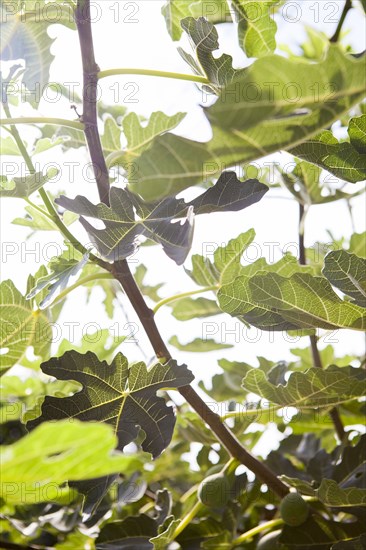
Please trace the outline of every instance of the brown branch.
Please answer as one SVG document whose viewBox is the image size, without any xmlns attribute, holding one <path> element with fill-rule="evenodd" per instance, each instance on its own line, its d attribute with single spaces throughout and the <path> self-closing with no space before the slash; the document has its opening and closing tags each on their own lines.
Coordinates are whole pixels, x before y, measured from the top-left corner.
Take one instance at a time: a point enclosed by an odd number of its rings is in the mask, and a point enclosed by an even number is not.
<svg viewBox="0 0 366 550">
<path fill-rule="evenodd" d="M 104 204 L 109 204 L 109 176 L 104 157 L 97 125 L 97 74 L 99 70 L 95 61 L 90 16 L 90 0 L 78 0 L 76 12 L 76 19 L 83 61 L 84 77 L 84 85 L 83 96 L 84 110 L 83 121 L 87 128 L 85 133 L 101 200 Z M 246 466 L 275 492 L 278 496 L 282 497 L 288 493 L 288 487 L 269 469 L 246 450 L 221 420 L 219 416 L 211 410 L 191 386 L 186 386 L 179 389 L 181 394 L 197 413 L 210 427 L 218 439 L 230 454 Z M 126 259 L 114 263 L 107 268 L 119 282 L 128 297 L 146 332 L 157 357 L 169 360 L 171 356 L 160 334 L 155 322 L 153 312 L 148 307 L 131 273 Z"/>
<path fill-rule="evenodd" d="M 81 51 L 83 70 L 83 111 L 82 120 L 85 126 L 84 130 L 89 150 L 90 155 L 92 159 L 94 175 L 97 183 L 100 200 L 106 204 L 109 204 L 109 173 L 102 150 L 98 128 L 97 105 L 97 90 L 98 74 L 100 70 L 95 60 L 91 25 L 90 0 L 78 0 L 77 7 L 75 10 L 75 21 L 77 26 Z"/>
<path fill-rule="evenodd" d="M 345 20 L 348 13 L 352 8 L 352 0 L 346 0 L 342 13 L 335 32 L 333 36 L 329 39 L 331 43 L 336 43 L 338 40 Z"/>
<path fill-rule="evenodd" d="M 306 266 L 306 250 L 304 244 L 304 221 L 303 217 L 305 212 L 304 207 L 300 202 L 299 205 L 299 263 Z M 345 439 L 346 433 L 341 419 L 337 408 L 335 406 L 329 413 L 332 420 L 338 437 L 341 442 Z M 317 339 L 316 335 L 310 335 L 310 343 L 313 362 L 314 367 L 322 369 L 323 367 L 317 343 Z"/>
</svg>

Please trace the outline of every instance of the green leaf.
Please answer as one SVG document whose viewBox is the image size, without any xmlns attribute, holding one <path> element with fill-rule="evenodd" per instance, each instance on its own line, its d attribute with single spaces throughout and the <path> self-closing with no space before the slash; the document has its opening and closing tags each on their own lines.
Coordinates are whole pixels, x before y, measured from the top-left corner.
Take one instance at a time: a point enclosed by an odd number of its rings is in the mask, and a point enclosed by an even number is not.
<svg viewBox="0 0 366 550">
<path fill-rule="evenodd" d="M 52 148 L 62 144 L 65 142 L 66 138 L 65 136 L 60 136 L 62 137 L 48 138 L 41 138 L 36 141 L 34 149 L 32 155 L 36 155 L 41 153 L 47 151 Z"/>
<path fill-rule="evenodd" d="M 362 307 L 366 307 L 366 259 L 360 258 L 354 254 L 351 254 L 344 250 L 330 252 L 325 258 L 324 262 L 323 275 L 329 280 L 331 284 L 339 289 L 345 294 L 352 298 L 352 302 Z"/>
<path fill-rule="evenodd" d="M 247 268 L 242 265 L 241 260 L 245 251 L 255 238 L 255 233 L 254 228 L 229 241 L 227 244 L 217 248 L 214 253 L 214 261 L 213 263 L 208 259 L 198 255 L 192 256 L 192 271 L 186 270 L 189 276 L 200 286 L 206 286 L 221 285 L 233 280 Z"/>
<path fill-rule="evenodd" d="M 54 58 L 50 51 L 52 45 L 54 40 L 49 37 L 47 30 L 49 23 L 46 19 L 41 17 L 36 23 L 16 15 L 12 16 L 3 14 L 2 21 L 0 27 L 2 38 L 1 57 L 3 61 L 8 61 L 19 59 L 24 59 L 25 63 L 25 71 L 23 75 L 23 82 L 28 91 L 27 97 L 33 106 L 37 107 L 41 99 L 41 95 L 49 82 L 49 78 L 50 66 Z M 4 4 L 2 8 L 4 11 Z"/>
<path fill-rule="evenodd" d="M 287 279 L 275 273 L 268 273 L 250 278 L 249 285 L 252 295 L 260 306 L 267 307 L 280 314 L 300 328 L 352 328 L 356 330 L 364 330 L 366 326 L 366 316 L 364 310 L 358 306 L 344 301 L 339 298 L 325 278 L 312 276 L 306 273 L 296 273 Z"/>
<path fill-rule="evenodd" d="M 75 252 L 75 251 L 70 244 L 67 249 L 59 256 L 51 260 L 49 264 L 49 268 L 50 272 L 43 276 L 37 279 L 35 286 L 28 292 L 26 299 L 28 300 L 35 297 L 38 293 L 47 288 L 46 294 L 39 305 L 39 309 L 44 309 L 50 306 L 56 296 L 57 293 L 63 291 L 69 284 L 70 278 L 77 275 L 81 271 L 88 261 L 90 255 L 86 254 L 80 258 L 81 254 Z"/>
<path fill-rule="evenodd" d="M 360 100 L 364 93 L 366 83 L 365 66 L 365 56 L 357 60 L 342 53 L 337 46 L 330 46 L 327 56 L 321 63 L 304 62 L 302 58 L 291 60 L 275 55 L 265 57 L 256 61 L 247 69 L 242 77 L 223 89 L 221 95 L 214 105 L 205 110 L 212 123 L 227 128 L 236 129 L 240 133 L 266 120 L 273 122 L 273 132 L 276 132 L 276 120 L 280 122 L 281 117 L 295 116 L 299 122 L 309 116 L 308 111 L 317 118 L 318 124 L 326 125 L 343 111 L 346 105 L 348 109 Z M 255 90 L 254 99 L 247 95 L 250 89 Z M 304 114 L 298 115 L 299 111 L 305 109 Z M 290 137 L 294 142 L 294 136 Z"/>
<path fill-rule="evenodd" d="M 212 389 L 208 389 L 201 381 L 199 385 L 209 396 L 218 401 L 223 401 L 235 399 L 237 400 L 245 398 L 242 387 L 242 383 L 243 379 L 252 368 L 251 366 L 245 363 L 222 359 L 217 362 L 224 371 L 220 374 L 216 374 L 213 376 L 211 381 Z M 245 417 L 245 411 L 243 411 L 243 417 Z"/>
<path fill-rule="evenodd" d="M 366 114 L 361 116 L 352 118 L 349 123 L 348 132 L 350 138 L 350 142 L 356 151 L 357 150 L 361 155 L 366 153 Z"/>
<path fill-rule="evenodd" d="M 47 316 L 39 310 L 33 310 L 33 301 L 27 301 L 17 289 L 10 279 L 1 283 L 0 288 L 0 302 L 1 306 L 0 321 L 0 346 L 1 352 L 0 357 L 1 371 L 6 370 L 15 364 L 23 355 L 29 346 L 33 346 L 36 355 L 44 356 L 48 352 L 52 339 L 52 330 Z"/>
<path fill-rule="evenodd" d="M 353 233 L 350 240 L 349 248 L 348 252 L 352 253 L 356 255 L 361 258 L 366 258 L 366 232 L 362 233 Z"/>
<path fill-rule="evenodd" d="M 106 119 L 104 126 L 104 132 L 101 138 L 101 142 L 103 150 L 108 152 L 112 151 L 116 151 L 120 150 L 121 146 L 121 134 L 122 130 L 120 126 L 119 126 L 114 119 L 110 117 Z"/>
<path fill-rule="evenodd" d="M 205 298 L 192 299 L 188 297 L 179 300 L 171 304 L 172 310 L 172 315 L 177 319 L 181 321 L 185 321 L 197 318 L 202 318 L 211 316 L 216 315 L 222 313 L 219 307 L 217 306 L 216 301 Z"/>
<path fill-rule="evenodd" d="M 168 133 L 157 138 L 150 149 L 146 151 L 135 162 L 136 190 L 144 195 L 149 192 L 149 198 L 154 198 L 180 191 L 184 188 L 206 181 L 221 172 L 223 165 L 227 168 L 250 162 L 280 150 L 290 150 L 314 136 L 337 120 L 363 98 L 365 86 L 364 57 L 356 61 L 331 48 L 326 63 L 331 67 L 337 77 L 341 74 L 338 67 L 342 66 L 349 71 L 350 77 L 339 91 L 332 93 L 334 86 L 320 78 L 322 71 L 321 64 L 311 64 L 289 60 L 275 56 L 268 56 L 255 62 L 245 73 L 246 77 L 235 82 L 222 91 L 222 98 L 205 112 L 210 114 L 212 109 L 223 109 L 218 118 L 209 115 L 212 122 L 213 138 L 206 143 L 191 140 Z M 280 93 L 288 86 L 292 86 L 292 81 L 299 96 L 299 101 L 284 100 L 280 96 L 278 109 L 272 110 L 276 103 L 271 97 L 272 87 Z M 302 82 L 295 75 L 299 70 L 299 63 L 305 66 L 300 72 L 303 78 L 309 77 L 308 87 L 312 93 L 307 99 L 310 104 L 300 113 L 295 110 L 303 96 Z M 248 98 L 246 92 L 240 97 L 241 83 L 249 90 L 254 90 L 258 98 Z M 231 116 L 233 125 L 246 117 L 245 125 L 240 123 L 239 127 L 227 128 Z M 243 117 L 237 117 L 230 102 L 237 108 L 243 107 Z M 257 63 L 261 64 L 251 79 L 249 72 Z M 284 75 L 285 82 L 281 84 L 277 77 L 278 72 Z M 323 86 L 328 99 L 323 101 L 319 90 L 323 92 Z M 268 103 L 268 118 L 265 115 L 266 108 L 262 106 L 263 101 Z M 308 73 L 308 66 L 312 68 L 314 75 Z"/>
<path fill-rule="evenodd" d="M 94 205 L 86 198 L 79 195 L 73 200 L 63 196 L 54 202 L 70 211 L 104 221 L 105 229 L 97 229 L 82 217 L 80 220 L 91 240 L 103 257 L 115 260 L 126 258 L 136 250 L 136 237 L 145 236 L 162 245 L 167 255 L 179 265 L 184 262 L 189 252 L 193 236 L 193 214 L 200 214 L 212 212 L 238 211 L 260 200 L 268 188 L 256 180 L 240 181 L 233 172 L 224 172 L 214 186 L 195 199 L 187 203 L 183 199 L 167 198 L 157 203 L 147 203 L 127 189 L 112 187 L 110 193 L 110 207 L 103 204 Z M 176 223 L 180 219 L 184 223 Z"/>
<path fill-rule="evenodd" d="M 308 162 L 295 160 L 296 165 L 293 171 L 287 173 L 281 172 L 283 182 L 287 188 L 301 203 L 309 205 L 314 204 L 322 204 L 345 198 L 349 198 L 353 196 L 338 189 L 330 189 L 325 185 L 320 183 L 321 169 L 317 166 Z M 295 188 L 296 185 L 299 189 L 298 192 Z M 327 194 L 322 193 L 326 190 Z"/>
<path fill-rule="evenodd" d="M 1 154 L 4 155 L 16 156 L 20 156 L 21 154 L 17 145 L 13 138 L 10 136 L 5 138 L 1 138 L 0 145 Z"/>
<path fill-rule="evenodd" d="M 139 118 L 136 113 L 130 113 L 124 117 L 122 123 L 124 135 L 127 140 L 127 146 L 125 150 L 110 155 L 107 159 L 108 166 L 112 166 L 117 164 L 121 164 L 129 170 L 129 177 L 133 182 L 134 174 L 134 167 L 129 165 L 146 150 L 150 147 L 155 138 L 176 127 L 185 117 L 185 113 L 178 113 L 172 116 L 169 116 L 160 111 L 152 113 L 147 124 L 142 125 Z"/>
<path fill-rule="evenodd" d="M 290 152 L 329 171 L 329 172 L 342 179 L 353 183 L 365 180 L 366 178 L 366 114 L 359 117 L 351 119 L 348 130 L 350 141 L 348 142 L 344 141 L 340 142 L 333 136 L 332 132 L 327 130 L 307 141 L 290 150 Z"/>
<path fill-rule="evenodd" d="M 146 266 L 142 264 L 139 264 L 136 269 L 134 276 L 135 280 L 143 294 L 151 299 L 156 302 L 160 301 L 162 299 L 158 293 L 161 287 L 164 286 L 164 283 L 160 283 L 156 285 L 147 285 L 144 281 L 147 271 L 148 271 Z"/>
<path fill-rule="evenodd" d="M 45 423 L 38 427 L 32 432 L 14 444 L 3 447 L 2 463 L 1 495 L 4 500 L 12 503 L 23 504 L 57 500 L 63 496 L 69 496 L 69 487 L 60 487 L 64 482 L 83 479 L 88 479 L 118 472 L 131 472 L 142 466 L 141 458 L 131 455 L 123 455 L 119 453 L 112 453 L 117 443 L 117 439 L 111 427 L 103 424 L 64 420 L 59 422 Z"/>
<path fill-rule="evenodd" d="M 217 23 L 229 21 L 231 20 L 231 15 L 227 0 L 168 0 L 162 9 L 162 13 L 165 18 L 168 31 L 173 40 L 180 40 L 182 33 L 181 20 L 187 17 L 192 16 L 196 18 L 200 17 L 204 17 L 212 23 Z"/>
<path fill-rule="evenodd" d="M 42 364 L 42 371 L 60 380 L 74 380 L 82 384 L 83 389 L 75 395 L 62 399 L 47 396 L 42 407 L 42 416 L 27 424 L 31 430 L 44 421 L 71 418 L 87 421 L 107 422 L 112 425 L 118 437 L 118 450 L 137 438 L 140 426 L 144 431 L 146 436 L 142 443 L 142 449 L 157 457 L 170 442 L 175 420 L 172 408 L 166 406 L 164 399 L 156 396 L 156 391 L 163 388 L 174 388 L 189 384 L 194 378 L 185 366 L 179 366 L 172 360 L 165 364 L 158 363 L 148 370 L 145 364 L 140 362 L 129 367 L 127 359 L 120 353 L 116 355 L 111 365 L 99 360 L 96 355 L 90 352 L 83 355 L 73 351 L 69 351 L 59 358 L 53 358 Z"/>
<path fill-rule="evenodd" d="M 308 520 L 299 527 L 293 527 L 285 526 L 280 537 L 280 542 L 289 548 L 303 550 L 304 548 L 318 550 L 328 550 L 335 542 L 346 541 L 359 535 L 364 532 L 364 527 L 363 522 L 358 521 L 352 522 L 340 522 L 326 519 L 319 515 L 310 516 Z"/>
<path fill-rule="evenodd" d="M 190 65 L 194 72 L 207 77 L 210 82 L 213 86 L 215 93 L 222 87 L 230 83 L 241 75 L 244 71 L 234 69 L 232 65 L 232 56 L 224 54 L 217 58 L 213 56 L 213 52 L 219 49 L 218 33 L 214 25 L 202 17 L 196 20 L 192 17 L 187 17 L 181 21 L 181 26 L 188 35 L 192 46 L 198 59 L 198 63 L 180 47 L 178 50 L 182 56 Z"/>
<path fill-rule="evenodd" d="M 119 520 L 108 523 L 102 528 L 96 540 L 96 550 L 153 550 L 153 545 L 149 540 L 158 535 L 157 526 L 155 520 L 144 514 L 137 516 L 130 516 L 123 520 Z"/>
<path fill-rule="evenodd" d="M 46 174 L 42 174 L 42 172 L 38 172 L 27 176 L 15 177 L 10 182 L 6 177 L 0 176 L 0 197 L 23 198 L 28 198 L 33 193 L 45 185 L 49 181 L 53 179 L 58 174 L 58 170 L 51 168 Z"/>
<path fill-rule="evenodd" d="M 276 47 L 276 42 L 275 38 L 277 27 L 276 23 L 271 17 L 271 10 L 276 3 L 276 0 L 259 1 L 245 0 L 233 0 L 232 6 L 237 18 L 239 43 L 242 48 L 248 57 L 262 57 L 273 53 Z"/>
<path fill-rule="evenodd" d="M 83 335 L 80 345 L 70 342 L 66 339 L 62 340 L 55 355 L 57 357 L 61 357 L 68 351 L 74 350 L 83 355 L 89 351 L 94 353 L 98 357 L 99 361 L 112 361 L 116 351 L 119 347 L 126 337 L 122 336 L 112 335 L 109 329 L 101 329 L 94 333 Z"/>
<path fill-rule="evenodd" d="M 360 537 L 350 539 L 336 543 L 332 545 L 331 550 L 363 550 L 366 546 L 366 534 L 363 534 L 359 536 Z M 362 0 L 363 1 L 365 12 L 366 10 L 366 4 L 364 0 Z"/>
<path fill-rule="evenodd" d="M 317 489 L 316 494 L 320 501 L 327 506 L 336 507 L 366 506 L 366 489 L 361 489 L 353 487 L 345 489 L 343 489 L 338 485 L 336 481 L 329 479 L 322 479 L 320 487 Z"/>
<path fill-rule="evenodd" d="M 340 368 L 333 365 L 323 370 L 312 368 L 304 372 L 292 372 L 286 384 L 275 384 L 268 380 L 267 374 L 260 369 L 252 369 L 246 375 L 243 381 L 244 388 L 272 402 L 282 406 L 307 407 L 321 407 L 334 405 L 353 398 L 365 395 L 365 376 L 360 370 L 352 367 L 346 367 Z"/>
<path fill-rule="evenodd" d="M 181 351 L 190 352 L 205 352 L 214 351 L 222 349 L 232 348 L 233 346 L 230 344 L 225 344 L 219 343 L 212 339 L 205 339 L 197 338 L 190 342 L 185 344 L 180 343 L 177 336 L 172 336 L 169 341 L 169 344 L 173 346 L 177 349 Z"/>
<path fill-rule="evenodd" d="M 173 537 L 176 527 L 180 524 L 180 520 L 174 520 L 174 516 L 170 516 L 167 520 L 164 526 L 164 530 L 159 529 L 159 533 L 157 536 L 150 538 L 150 542 L 153 543 L 154 550 L 166 550 L 168 544 L 172 541 Z"/>
<path fill-rule="evenodd" d="M 211 154 L 206 144 L 175 135 L 167 133 L 154 139 L 152 146 L 141 155 L 134 163 L 134 178 L 129 180 L 133 190 L 141 195 L 147 200 L 154 200 L 177 193 L 193 185 L 204 181 L 206 170 L 210 171 L 214 175 L 221 171 L 222 163 L 219 167 L 218 158 Z M 216 171 L 211 170 L 214 164 Z"/>
</svg>

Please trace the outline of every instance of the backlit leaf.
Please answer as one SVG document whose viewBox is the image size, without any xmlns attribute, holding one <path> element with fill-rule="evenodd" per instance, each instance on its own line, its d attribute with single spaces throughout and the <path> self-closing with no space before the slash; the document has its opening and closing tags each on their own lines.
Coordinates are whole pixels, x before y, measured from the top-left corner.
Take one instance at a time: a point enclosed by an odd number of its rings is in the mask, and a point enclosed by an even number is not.
<svg viewBox="0 0 366 550">
<path fill-rule="evenodd" d="M 39 310 L 34 309 L 34 301 L 27 301 L 17 289 L 10 279 L 1 283 L 0 288 L 0 301 L 1 307 L 0 312 L 0 347 L 1 351 L 0 358 L 1 371 L 6 370 L 15 364 L 23 355 L 29 346 L 33 346 L 36 355 L 44 356 L 49 349 L 52 339 L 52 330 L 47 316 Z"/>
<path fill-rule="evenodd" d="M 310 63 L 300 59 L 296 61 L 274 55 L 265 57 L 254 62 L 245 72 L 241 78 L 225 87 L 215 104 L 205 111 L 213 123 L 242 132 L 263 121 L 272 121 L 275 132 L 276 122 L 280 123 L 282 117 L 295 116 L 299 122 L 311 114 L 317 117 L 319 123 L 324 118 L 324 125 L 330 120 L 336 119 L 347 104 L 349 109 L 354 102 L 358 102 L 364 94 L 366 82 L 365 65 L 366 56 L 356 60 L 350 56 L 346 56 L 335 46 L 331 46 L 325 59 L 319 63 Z M 299 114 L 300 109 L 303 114 Z"/>
<path fill-rule="evenodd" d="M 353 487 L 343 489 L 333 480 L 327 479 L 323 479 L 320 486 L 316 492 L 318 499 L 326 505 L 333 507 L 341 507 L 366 506 L 366 489 L 362 489 Z"/>
<path fill-rule="evenodd" d="M 190 352 L 206 352 L 229 348 L 234 347 L 230 344 L 226 344 L 217 342 L 212 339 L 207 339 L 197 338 L 192 341 L 185 344 L 180 343 L 177 336 L 172 336 L 169 341 L 170 344 L 181 351 Z"/>
<path fill-rule="evenodd" d="M 118 448 L 122 450 L 124 446 L 136 439 L 140 426 L 146 434 L 141 447 L 155 457 L 159 455 L 170 442 L 175 421 L 173 409 L 166 406 L 164 399 L 156 396 L 156 391 L 163 388 L 174 388 L 189 384 L 194 378 L 185 366 L 179 366 L 172 360 L 165 364 L 157 363 L 148 370 L 145 364 L 141 362 L 129 366 L 126 358 L 120 353 L 116 355 L 111 365 L 99 360 L 95 354 L 88 352 L 83 355 L 73 351 L 69 351 L 59 358 L 53 358 L 42 364 L 43 372 L 60 380 L 74 380 L 82 384 L 83 389 L 75 395 L 62 399 L 47 396 L 42 407 L 42 416 L 29 423 L 28 428 L 33 429 L 44 421 L 71 418 L 87 421 L 105 422 L 112 425 L 118 438 Z"/>
<path fill-rule="evenodd" d="M 366 179 L 366 115 L 351 119 L 348 130 L 350 141 L 338 141 L 329 130 L 324 131 L 310 140 L 305 142 L 291 150 L 292 153 L 327 170 L 336 176 L 344 180 L 354 183 Z"/>
<path fill-rule="evenodd" d="M 190 320 L 196 318 L 203 318 L 222 313 L 218 306 L 217 307 L 216 301 L 205 298 L 192 299 L 188 297 L 179 300 L 171 304 L 172 308 L 172 315 L 177 319 L 181 321 L 185 321 Z"/>
<path fill-rule="evenodd" d="M 239 44 L 242 48 L 248 57 L 262 57 L 273 53 L 276 47 L 275 35 L 276 35 L 277 26 L 271 15 L 271 11 L 277 0 L 258 1 L 246 0 L 233 0 L 232 5 L 237 17 L 238 25 Z"/>
<path fill-rule="evenodd" d="M 26 504 L 45 501 L 57 500 L 64 495 L 67 497 L 70 491 L 68 487 L 60 487 L 64 482 L 92 478 L 118 472 L 131 472 L 142 466 L 142 460 L 136 456 L 118 453 L 112 453 L 117 443 L 117 439 L 109 425 L 64 420 L 57 423 L 45 423 L 17 442 L 7 446 L 3 447 L 2 458 L 1 495 L 6 501 L 23 505 L 26 494 Z"/>
<path fill-rule="evenodd" d="M 362 307 L 366 307 L 366 259 L 360 258 L 354 254 L 351 254 L 344 250 L 331 251 L 325 258 L 324 263 L 323 274 L 330 282 L 333 285 L 352 298 L 352 302 Z"/>
<path fill-rule="evenodd" d="M 215 27 L 203 17 L 196 20 L 192 17 L 188 17 L 181 22 L 182 27 L 188 35 L 199 64 L 180 48 L 178 50 L 186 61 L 188 61 L 192 69 L 197 73 L 207 77 L 215 92 L 225 85 L 230 83 L 241 75 L 243 71 L 234 69 L 232 65 L 232 56 L 224 54 L 217 58 L 213 56 L 213 52 L 219 48 L 218 37 L 218 33 Z"/>
<path fill-rule="evenodd" d="M 365 382 L 366 378 L 362 372 L 352 367 L 342 367 L 331 366 L 324 370 L 312 368 L 304 372 L 292 372 L 286 384 L 275 384 L 268 380 L 268 376 L 260 369 L 252 369 L 246 375 L 243 381 L 243 387 L 248 390 L 259 395 L 273 403 L 283 406 L 304 407 L 313 407 L 328 406 L 362 396 L 366 394 Z"/>
<path fill-rule="evenodd" d="M 27 176 L 15 177 L 9 182 L 6 177 L 0 177 L 0 197 L 27 198 L 33 193 L 45 185 L 49 181 L 53 179 L 58 174 L 58 170 L 52 168 L 45 174 L 38 172 Z"/>
</svg>

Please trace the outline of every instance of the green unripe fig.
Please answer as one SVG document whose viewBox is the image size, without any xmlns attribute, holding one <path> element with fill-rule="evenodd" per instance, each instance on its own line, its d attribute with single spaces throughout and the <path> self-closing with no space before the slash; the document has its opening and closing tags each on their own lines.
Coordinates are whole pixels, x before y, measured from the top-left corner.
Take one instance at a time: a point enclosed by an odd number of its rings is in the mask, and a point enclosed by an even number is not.
<svg viewBox="0 0 366 550">
<path fill-rule="evenodd" d="M 260 539 L 257 545 L 257 550 L 275 550 L 278 548 L 278 544 L 279 538 L 281 534 L 281 530 L 277 530 L 266 534 Z"/>
<path fill-rule="evenodd" d="M 283 520 L 287 525 L 292 526 L 298 526 L 304 523 L 307 518 L 309 513 L 309 509 L 308 505 L 299 493 L 290 493 L 285 496 L 281 502 L 280 507 L 280 513 Z"/>
<path fill-rule="evenodd" d="M 230 483 L 227 477 L 223 473 L 218 473 L 206 477 L 199 486 L 197 494 L 200 501 L 205 505 L 212 508 L 218 508 L 224 506 L 228 501 L 230 497 Z"/>
</svg>

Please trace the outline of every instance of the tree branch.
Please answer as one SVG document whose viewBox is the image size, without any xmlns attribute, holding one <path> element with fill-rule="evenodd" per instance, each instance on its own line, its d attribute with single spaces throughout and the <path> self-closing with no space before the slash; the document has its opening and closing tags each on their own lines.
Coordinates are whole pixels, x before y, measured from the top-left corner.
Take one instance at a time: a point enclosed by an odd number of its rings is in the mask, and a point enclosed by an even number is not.
<svg viewBox="0 0 366 550">
<path fill-rule="evenodd" d="M 305 265 L 306 263 L 306 252 L 304 242 L 304 218 L 305 212 L 303 204 L 299 203 L 299 260 L 300 264 Z M 342 421 L 339 414 L 338 410 L 335 406 L 329 413 L 332 420 L 338 437 L 341 442 L 343 441 L 346 435 Z M 313 362 L 314 367 L 322 369 L 323 367 L 319 350 L 317 344 L 317 339 L 316 335 L 310 335 L 310 343 Z"/>
<path fill-rule="evenodd" d="M 330 38 L 330 42 L 335 44 L 338 40 L 345 20 L 348 13 L 352 8 L 352 0 L 346 0 L 342 13 L 335 32 L 333 36 Z"/>
<path fill-rule="evenodd" d="M 76 11 L 76 19 L 83 61 L 84 77 L 84 88 L 83 93 L 85 134 L 94 168 L 95 177 L 97 182 L 101 201 L 109 205 L 109 176 L 103 153 L 97 125 L 97 76 L 99 69 L 95 61 L 90 15 L 90 0 L 78 0 Z M 211 410 L 191 386 L 185 386 L 179 389 L 180 393 L 197 413 L 210 427 L 218 439 L 231 455 L 251 470 L 263 482 L 281 498 L 288 493 L 288 487 L 269 469 L 243 448 L 241 444 L 222 421 L 219 416 Z M 154 313 L 147 305 L 132 275 L 126 260 L 121 260 L 106 267 L 120 283 L 130 301 L 146 332 L 157 357 L 168 361 L 171 356 L 161 336 L 154 319 Z"/>
<path fill-rule="evenodd" d="M 75 12 L 75 21 L 77 26 L 81 51 L 83 70 L 83 112 L 82 121 L 84 124 L 84 130 L 90 154 L 93 164 L 93 169 L 98 188 L 99 195 L 102 202 L 109 205 L 109 173 L 105 161 L 101 145 L 98 128 L 97 107 L 97 90 L 98 74 L 100 70 L 95 60 L 91 24 L 90 0 L 78 0 L 77 6 Z"/>
</svg>

